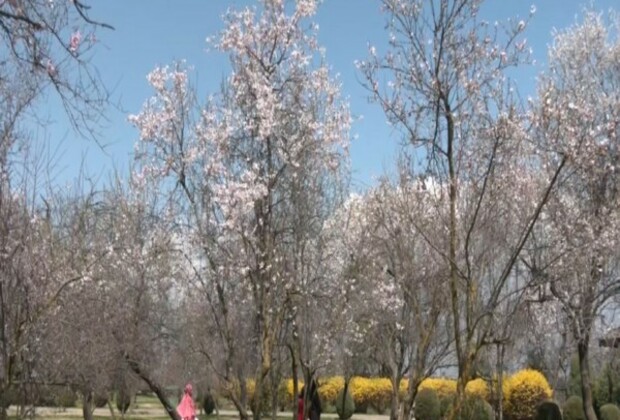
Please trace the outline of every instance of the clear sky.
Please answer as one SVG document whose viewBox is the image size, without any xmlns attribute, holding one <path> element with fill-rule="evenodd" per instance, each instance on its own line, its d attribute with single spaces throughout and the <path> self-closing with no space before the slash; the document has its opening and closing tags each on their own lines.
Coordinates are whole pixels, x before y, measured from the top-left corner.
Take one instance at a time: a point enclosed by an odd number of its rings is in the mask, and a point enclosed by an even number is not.
<svg viewBox="0 0 620 420">
<path fill-rule="evenodd" d="M 249 0 L 107 0 L 92 2 L 91 16 L 115 26 L 115 31 L 99 31 L 100 44 L 93 61 L 113 95 L 113 100 L 121 105 L 122 110 L 110 109 L 106 126 L 102 129 L 101 148 L 91 141 L 79 138 L 70 128 L 53 100 L 41 103 L 41 111 L 55 122 L 37 134 L 53 145 L 59 144 L 55 182 L 68 183 L 79 173 L 82 161 L 90 176 L 105 178 L 111 169 L 127 170 L 137 133 L 126 121 L 127 114 L 139 112 L 142 104 L 151 94 L 145 76 L 154 66 L 168 64 L 184 58 L 194 69 L 199 98 L 217 91 L 221 81 L 228 75 L 227 58 L 215 52 L 206 52 L 206 37 L 217 34 L 222 28 L 221 15 L 230 7 L 241 7 L 256 2 Z M 362 118 L 354 124 L 352 132 L 357 136 L 350 149 L 355 189 L 364 189 L 385 170 L 391 167 L 398 136 L 387 124 L 380 108 L 367 100 L 367 92 L 360 86 L 354 61 L 366 58 L 368 43 L 376 45 L 379 53 L 383 52 L 387 37 L 379 0 L 324 0 L 315 19 L 319 26 L 319 41 L 326 49 L 327 59 L 335 74 L 339 74 L 344 95 L 350 102 L 353 114 Z M 547 46 L 551 41 L 553 28 L 563 28 L 573 23 L 587 3 L 581 0 L 487 0 L 482 9 L 483 17 L 489 21 L 528 17 L 531 4 L 535 4 L 537 11 L 525 35 L 537 61 L 535 68 L 525 69 L 515 74 L 523 96 L 533 94 L 536 74 L 544 68 Z M 620 9 L 620 0 L 593 0 L 595 10 Z"/>
</svg>

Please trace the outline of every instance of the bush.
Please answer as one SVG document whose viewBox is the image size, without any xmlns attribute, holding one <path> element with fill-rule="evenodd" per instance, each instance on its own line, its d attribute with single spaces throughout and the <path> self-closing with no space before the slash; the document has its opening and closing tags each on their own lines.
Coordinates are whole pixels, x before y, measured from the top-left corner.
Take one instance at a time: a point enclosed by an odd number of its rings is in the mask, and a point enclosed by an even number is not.
<svg viewBox="0 0 620 420">
<path fill-rule="evenodd" d="M 11 405 L 15 404 L 17 399 L 15 394 L 16 394 L 15 390 L 11 388 L 10 388 L 1 393 L 0 396 L 0 409 L 6 409 Z"/>
<path fill-rule="evenodd" d="M 620 409 L 614 404 L 605 404 L 600 407 L 600 420 L 620 420 Z"/>
<path fill-rule="evenodd" d="M 426 388 L 419 391 L 416 397 L 415 401 L 414 416 L 416 420 L 440 420 L 440 403 L 436 392 L 430 388 Z"/>
<path fill-rule="evenodd" d="M 321 401 L 328 404 L 334 405 L 337 397 L 339 393 L 344 387 L 344 378 L 341 376 L 334 376 L 319 380 L 319 388 L 318 390 Z"/>
<path fill-rule="evenodd" d="M 450 395 L 454 395 L 456 392 L 457 383 L 456 380 L 443 378 L 426 378 L 419 386 L 418 391 L 425 389 L 432 389 L 436 392 L 438 397 L 441 398 Z"/>
<path fill-rule="evenodd" d="M 452 407 L 454 402 L 454 396 L 455 395 L 451 394 L 439 398 L 440 414 L 440 418 L 446 418 L 448 413 Z"/>
<path fill-rule="evenodd" d="M 459 420 L 493 420 L 495 416 L 493 409 L 490 404 L 481 398 L 477 397 L 468 397 L 464 402 L 461 408 L 461 411 L 459 416 Z"/>
<path fill-rule="evenodd" d="M 544 401 L 539 404 L 536 411 L 536 415 L 535 420 L 562 420 L 562 413 L 559 406 L 556 402 L 552 401 Z"/>
<path fill-rule="evenodd" d="M 477 398 L 488 401 L 490 393 L 488 385 L 486 381 L 481 378 L 477 378 L 467 383 L 465 389 L 466 396 L 469 397 Z"/>
<path fill-rule="evenodd" d="M 585 412 L 584 414 L 582 399 L 577 396 L 570 396 L 563 406 L 563 416 L 564 420 L 585 420 Z"/>
<path fill-rule="evenodd" d="M 371 386 L 370 399 L 369 401 L 371 405 L 378 414 L 383 414 L 390 404 L 391 398 L 392 387 L 390 379 L 386 378 L 372 378 L 370 382 Z"/>
<path fill-rule="evenodd" d="M 125 389 L 121 388 L 117 393 L 116 398 L 116 406 L 119 411 L 124 414 L 127 412 L 131 404 L 131 398 L 132 400 L 130 393 Z"/>
<path fill-rule="evenodd" d="M 607 364 L 594 384 L 593 391 L 593 395 L 595 402 L 595 407 L 600 410 L 603 405 L 610 403 L 616 404 L 620 403 L 620 376 L 618 368 L 619 367 Z"/>
<path fill-rule="evenodd" d="M 351 418 L 355 411 L 355 403 L 349 391 L 345 393 L 344 387 L 338 394 L 335 401 L 336 411 L 338 415 L 341 420 L 345 420 Z"/>
<path fill-rule="evenodd" d="M 503 386 L 504 412 L 507 417 L 513 420 L 525 420 L 534 418 L 538 405 L 542 402 L 552 397 L 552 391 L 546 379 L 542 373 L 531 369 L 524 369 L 507 378 Z"/>
<path fill-rule="evenodd" d="M 211 393 L 207 391 L 204 396 L 202 400 L 203 410 L 206 415 L 210 415 L 214 412 L 215 408 L 215 401 Z"/>
<path fill-rule="evenodd" d="M 108 395 L 104 393 L 95 393 L 93 397 L 93 403 L 96 408 L 102 408 L 106 406 L 108 402 Z"/>
<path fill-rule="evenodd" d="M 67 387 L 63 387 L 55 393 L 55 397 L 56 407 L 66 408 L 75 407 L 78 400 L 78 396 L 76 392 Z"/>
</svg>

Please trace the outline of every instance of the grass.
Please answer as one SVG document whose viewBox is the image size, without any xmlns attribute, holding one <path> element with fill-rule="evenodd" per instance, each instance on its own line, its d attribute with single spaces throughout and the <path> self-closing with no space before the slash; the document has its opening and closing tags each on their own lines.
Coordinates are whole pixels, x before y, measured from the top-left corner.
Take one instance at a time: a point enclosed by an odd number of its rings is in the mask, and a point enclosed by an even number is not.
<svg viewBox="0 0 620 420">
<path fill-rule="evenodd" d="M 157 397 L 153 395 L 139 395 L 130 408 L 123 420 L 169 420 L 169 419 Z M 65 409 L 48 407 L 38 407 L 36 410 L 36 420 L 75 420 L 83 418 L 82 411 L 81 402 L 78 401 L 77 406 Z M 224 411 L 219 417 L 219 420 L 238 420 L 238 416 L 232 406 L 225 405 L 219 408 Z M 111 420 L 112 418 L 108 406 L 94 410 L 93 420 Z M 289 412 L 280 412 L 277 416 L 278 420 L 291 420 L 293 414 Z M 200 420 L 217 420 L 218 418 L 214 414 L 209 416 L 203 415 L 198 416 Z M 10 411 L 8 419 L 13 420 L 17 420 L 19 417 L 15 415 L 15 409 L 13 406 Z M 326 413 L 321 418 L 332 419 L 337 418 L 336 414 Z M 122 420 L 116 408 L 116 404 L 112 402 L 117 420 Z M 270 419 L 272 416 L 264 416 L 264 419 Z M 170 401 L 175 405 L 176 401 Z"/>
</svg>

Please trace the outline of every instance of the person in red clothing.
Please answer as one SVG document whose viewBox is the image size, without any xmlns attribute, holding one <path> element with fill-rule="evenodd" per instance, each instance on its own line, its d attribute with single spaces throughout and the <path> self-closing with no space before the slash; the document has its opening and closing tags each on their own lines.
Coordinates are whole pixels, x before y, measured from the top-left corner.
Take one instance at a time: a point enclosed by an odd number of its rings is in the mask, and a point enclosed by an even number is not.
<svg viewBox="0 0 620 420">
<path fill-rule="evenodd" d="M 184 394 L 181 401 L 177 407 L 177 411 L 179 416 L 182 420 L 196 420 L 196 411 L 193 399 L 192 392 L 192 388 L 191 384 L 187 384 L 184 390 Z"/>
<path fill-rule="evenodd" d="M 304 420 L 304 400 L 303 391 L 299 393 L 298 400 L 298 413 L 297 420 Z"/>
</svg>

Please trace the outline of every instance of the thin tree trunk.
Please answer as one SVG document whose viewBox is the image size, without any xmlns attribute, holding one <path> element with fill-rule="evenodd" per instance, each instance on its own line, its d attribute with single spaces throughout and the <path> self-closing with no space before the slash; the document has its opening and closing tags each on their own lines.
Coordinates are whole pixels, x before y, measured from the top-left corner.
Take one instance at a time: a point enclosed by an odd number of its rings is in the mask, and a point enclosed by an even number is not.
<svg viewBox="0 0 620 420">
<path fill-rule="evenodd" d="M 297 400 L 299 392 L 298 382 L 297 361 L 294 350 L 293 345 L 288 346 L 291 356 L 291 365 L 292 373 L 293 389 L 292 416 L 292 420 L 297 420 Z"/>
<path fill-rule="evenodd" d="M 400 389 L 400 380 L 399 375 L 396 373 L 392 375 L 391 381 L 392 385 L 390 415 L 390 420 L 398 420 L 398 414 L 399 416 L 401 402 L 399 393 Z"/>
<path fill-rule="evenodd" d="M 504 366 L 503 362 L 505 349 L 503 344 L 497 342 L 497 388 L 496 392 L 497 398 L 497 407 L 496 420 L 503 420 L 503 370 Z"/>
<path fill-rule="evenodd" d="M 583 406 L 584 412 L 587 420 L 598 420 L 594 409 L 591 382 L 591 376 L 589 362 L 589 338 L 587 336 L 578 341 L 578 354 L 581 378 L 581 383 Z"/>
<path fill-rule="evenodd" d="M 168 399 L 163 389 L 146 374 L 140 367 L 136 361 L 130 359 L 126 354 L 125 358 L 130 368 L 137 376 L 143 380 L 156 395 L 164 407 L 169 417 L 173 420 L 181 420 L 181 419 L 176 410 L 172 405 Z"/>
<path fill-rule="evenodd" d="M 112 399 L 111 396 L 108 400 L 107 404 L 110 411 L 111 418 L 112 420 L 116 420 L 116 416 L 114 408 L 112 403 Z"/>
</svg>

